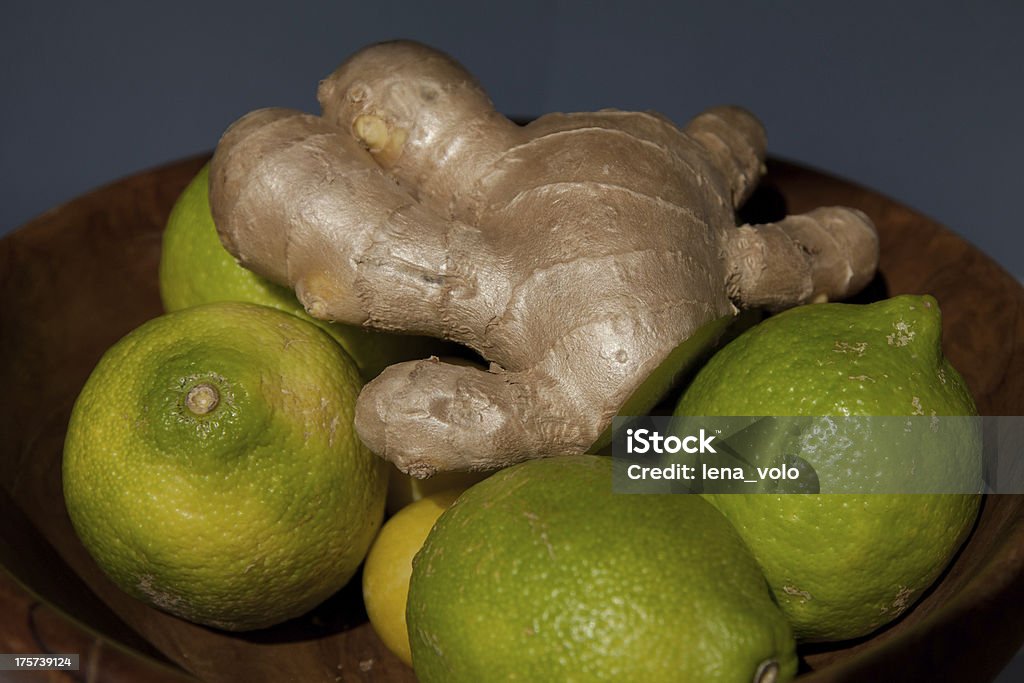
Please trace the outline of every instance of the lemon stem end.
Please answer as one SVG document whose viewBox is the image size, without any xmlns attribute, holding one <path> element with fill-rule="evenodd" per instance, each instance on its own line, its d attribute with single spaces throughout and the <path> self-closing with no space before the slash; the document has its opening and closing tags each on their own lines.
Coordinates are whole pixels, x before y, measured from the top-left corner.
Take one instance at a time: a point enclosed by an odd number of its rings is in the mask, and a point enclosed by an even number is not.
<svg viewBox="0 0 1024 683">
<path fill-rule="evenodd" d="M 758 667 L 753 678 L 753 683 L 776 683 L 779 675 L 779 666 L 777 661 L 773 659 L 769 659 L 762 662 Z"/>
<path fill-rule="evenodd" d="M 199 384 L 191 388 L 185 398 L 185 404 L 188 409 L 196 415 L 205 415 L 215 409 L 219 402 L 219 394 L 216 388 L 208 384 Z"/>
</svg>

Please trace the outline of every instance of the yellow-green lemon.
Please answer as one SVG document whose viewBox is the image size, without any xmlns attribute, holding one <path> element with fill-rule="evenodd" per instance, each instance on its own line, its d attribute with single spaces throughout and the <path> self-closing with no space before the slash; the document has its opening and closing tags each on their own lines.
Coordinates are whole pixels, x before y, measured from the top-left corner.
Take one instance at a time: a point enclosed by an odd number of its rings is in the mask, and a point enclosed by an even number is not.
<svg viewBox="0 0 1024 683">
<path fill-rule="evenodd" d="M 976 409 L 962 378 L 941 353 L 941 316 L 935 299 L 927 296 L 901 296 L 868 305 L 822 304 L 799 307 L 773 317 L 752 328 L 717 353 L 698 374 L 679 402 L 676 415 L 790 416 L 794 415 L 909 416 L 975 416 Z M 903 614 L 937 577 L 969 533 L 980 503 L 977 495 L 899 494 L 865 494 L 773 495 L 713 494 L 706 497 L 731 520 L 761 565 L 779 603 L 790 620 L 799 641 L 825 641 L 855 638 L 869 633 Z M 962 457 L 965 472 L 979 466 L 976 452 L 906 453 L 902 471 L 897 453 L 875 463 L 869 436 L 861 435 L 866 456 L 857 462 L 851 477 L 871 465 L 894 478 L 908 476 L 918 456 L 934 455 L 953 462 Z M 831 462 L 827 447 L 811 455 L 804 453 L 812 466 L 838 470 L 843 462 Z M 971 439 L 957 433 L 947 441 L 950 449 Z"/>
<path fill-rule="evenodd" d="M 352 427 L 355 401 L 362 383 L 352 359 L 319 328 L 285 312 L 251 304 L 215 303 L 185 309 L 147 322 L 111 347 L 94 369 L 75 404 L 66 436 L 63 465 L 64 495 L 69 516 L 80 539 L 101 568 L 126 592 L 174 615 L 231 631 L 262 628 L 302 614 L 338 590 L 354 575 L 380 525 L 386 496 L 387 472 L 384 463 L 361 444 Z"/>
<path fill-rule="evenodd" d="M 796 669 L 795 647 L 788 624 L 773 602 L 760 568 L 728 521 L 700 496 L 613 495 L 611 458 L 595 456 L 568 456 L 534 460 L 500 471 L 466 491 L 436 522 L 414 564 L 406 613 L 414 667 L 422 683 L 487 683 L 491 681 L 604 681 L 765 683 L 792 679 Z"/>
</svg>

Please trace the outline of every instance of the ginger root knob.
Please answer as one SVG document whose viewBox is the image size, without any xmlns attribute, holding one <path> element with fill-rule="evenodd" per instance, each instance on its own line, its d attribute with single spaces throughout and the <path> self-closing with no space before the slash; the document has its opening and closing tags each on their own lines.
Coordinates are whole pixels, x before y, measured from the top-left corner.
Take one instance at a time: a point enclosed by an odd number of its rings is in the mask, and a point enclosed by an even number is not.
<svg viewBox="0 0 1024 683">
<path fill-rule="evenodd" d="M 377 160 L 381 165 L 386 167 L 392 165 L 400 156 L 407 137 L 406 131 L 400 128 L 391 128 L 384 119 L 374 115 L 362 115 L 357 117 L 353 123 L 353 131 L 355 136 Z"/>
</svg>

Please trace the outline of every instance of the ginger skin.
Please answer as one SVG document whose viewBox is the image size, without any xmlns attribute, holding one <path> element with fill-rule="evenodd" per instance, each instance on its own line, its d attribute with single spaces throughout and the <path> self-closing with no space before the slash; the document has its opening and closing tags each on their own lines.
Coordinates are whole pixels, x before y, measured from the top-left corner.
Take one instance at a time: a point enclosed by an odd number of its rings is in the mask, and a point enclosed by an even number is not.
<svg viewBox="0 0 1024 683">
<path fill-rule="evenodd" d="M 498 113 L 474 78 L 448 56 L 416 43 L 397 42 L 365 47 L 320 84 L 321 117 L 280 109 L 263 109 L 244 116 L 225 133 L 212 161 L 211 206 L 223 242 L 242 264 L 269 279 L 293 287 L 311 316 L 379 329 L 436 336 L 466 344 L 492 363 L 489 370 L 425 360 L 393 365 L 365 387 L 358 400 L 355 429 L 370 449 L 416 477 L 444 470 L 497 468 L 533 457 L 586 452 L 625 402 L 678 345 L 703 325 L 750 305 L 775 309 L 853 294 L 873 277 L 879 244 L 871 221 L 856 209 L 824 208 L 765 226 L 735 226 L 735 212 L 762 176 L 766 141 L 761 123 L 740 108 L 722 107 L 701 114 L 681 130 L 658 114 L 609 110 L 592 113 L 550 114 L 520 127 Z"/>
</svg>

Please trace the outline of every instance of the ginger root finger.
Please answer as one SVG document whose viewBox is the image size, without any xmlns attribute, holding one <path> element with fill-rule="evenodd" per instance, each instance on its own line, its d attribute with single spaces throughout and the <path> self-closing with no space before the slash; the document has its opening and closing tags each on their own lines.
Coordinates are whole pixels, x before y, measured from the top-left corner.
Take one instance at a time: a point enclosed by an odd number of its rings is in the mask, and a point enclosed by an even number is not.
<svg viewBox="0 0 1024 683">
<path fill-rule="evenodd" d="M 871 220 L 860 211 L 843 207 L 822 207 L 801 215 L 790 215 L 778 223 L 741 227 L 728 234 L 725 253 L 728 266 L 727 292 L 739 307 L 761 307 L 778 310 L 796 305 L 844 298 L 862 289 L 873 276 L 878 257 L 878 239 Z"/>
<path fill-rule="evenodd" d="M 402 363 L 389 367 L 363 390 L 358 403 L 355 418 L 361 440 L 374 452 L 384 456 L 404 472 L 418 478 L 428 477 L 438 471 L 463 470 L 486 470 L 505 466 L 540 453 L 557 454 L 562 446 L 578 452 L 580 422 L 577 415 L 566 414 L 565 407 L 549 406 L 535 391 L 536 384 L 514 374 L 450 364 L 430 359 Z"/>
<path fill-rule="evenodd" d="M 712 157 L 712 165 L 723 171 L 729 184 L 733 208 L 739 208 L 754 190 L 765 171 L 764 161 L 767 144 L 766 134 L 763 126 L 753 115 L 741 108 L 733 106 L 720 106 L 705 111 L 690 121 L 683 131 L 699 142 Z"/>
</svg>

